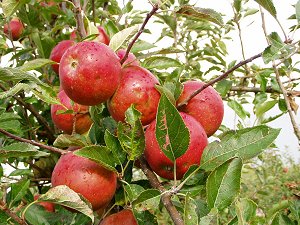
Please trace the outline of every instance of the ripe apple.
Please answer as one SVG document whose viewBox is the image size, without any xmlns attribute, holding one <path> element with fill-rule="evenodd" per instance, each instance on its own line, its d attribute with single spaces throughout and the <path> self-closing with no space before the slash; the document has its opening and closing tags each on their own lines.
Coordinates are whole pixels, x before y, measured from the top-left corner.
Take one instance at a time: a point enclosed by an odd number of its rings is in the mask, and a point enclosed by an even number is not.
<svg viewBox="0 0 300 225">
<path fill-rule="evenodd" d="M 139 63 L 136 58 L 134 54 L 133 53 L 129 53 L 127 58 L 123 64 L 124 66 L 131 65 L 139 66 Z M 126 50 L 124 49 L 119 49 L 117 52 L 117 54 L 120 60 L 122 60 L 124 57 L 126 53 Z"/>
<path fill-rule="evenodd" d="M 204 150 L 208 143 L 207 136 L 201 124 L 196 121 L 193 117 L 185 113 L 179 112 L 182 118 L 189 131 L 190 135 L 190 139 L 189 146 L 187 150 L 183 155 L 176 159 L 176 178 L 181 179 L 190 166 L 195 164 L 199 165 L 202 154 Z M 174 164 L 163 152 L 160 148 L 156 138 L 155 129 L 156 123 L 155 119 L 147 128 L 145 132 L 145 144 L 146 144 L 144 153 L 147 161 L 152 170 L 160 176 L 167 179 L 174 179 Z"/>
<path fill-rule="evenodd" d="M 62 103 L 62 105 L 56 105 L 51 105 L 51 114 L 52 120 L 56 127 L 62 130 L 67 134 L 71 134 L 73 130 L 73 123 L 76 119 L 75 125 L 75 129 L 76 133 L 81 134 L 86 133 L 84 132 L 88 131 L 92 124 L 92 121 L 89 114 L 89 107 L 75 103 L 73 105 L 69 97 L 66 95 L 64 90 L 61 90 L 58 95 L 59 101 Z M 68 110 L 72 110 L 76 114 L 74 120 L 74 115 L 72 112 L 67 114 L 62 113 L 60 114 L 56 112 L 60 111 L 64 112 Z M 62 107 L 63 104 L 66 107 L 66 108 Z"/>
<path fill-rule="evenodd" d="M 53 187 L 60 185 L 66 185 L 74 191 L 84 196 L 92 205 L 93 210 L 96 211 L 101 208 L 105 206 L 110 202 L 114 195 L 116 190 L 117 182 L 117 175 L 113 172 L 108 170 L 96 163 L 86 158 L 80 157 L 73 154 L 73 152 L 69 152 L 69 153 L 62 155 L 58 161 L 52 173 L 51 181 Z"/>
<path fill-rule="evenodd" d="M 60 42 L 52 49 L 50 56 L 50 59 L 55 62 L 60 63 L 60 61 L 63 55 L 66 51 L 69 48 L 75 44 L 75 42 L 71 40 L 64 40 Z M 59 64 L 53 64 L 52 67 L 53 70 L 58 74 L 59 74 Z"/>
<path fill-rule="evenodd" d="M 44 207 L 45 209 L 46 210 L 50 212 L 54 212 L 55 211 L 55 207 L 53 203 L 49 202 L 39 202 L 36 204 L 38 204 Z M 36 200 L 40 197 L 39 196 L 38 194 L 34 196 L 34 200 Z"/>
<path fill-rule="evenodd" d="M 125 121 L 125 112 L 133 103 L 137 110 L 141 112 L 141 121 L 144 126 L 148 124 L 156 118 L 156 113 L 160 97 L 160 93 L 155 89 L 155 85 L 159 83 L 158 79 L 150 72 L 142 67 L 136 66 L 123 67 L 120 83 L 116 91 L 112 97 L 108 102 L 108 109 L 112 118 L 118 121 Z"/>
<path fill-rule="evenodd" d="M 209 86 L 189 101 L 188 104 L 183 106 L 179 110 L 187 113 L 195 118 L 203 127 L 206 132 L 208 137 L 215 133 L 221 125 L 223 119 L 224 111 L 224 107 L 222 99 L 218 93 L 213 87 Z M 188 81 L 183 83 L 184 87 L 182 93 L 177 101 L 177 105 L 181 103 L 195 91 L 202 87 L 205 83 L 198 81 Z"/>
<path fill-rule="evenodd" d="M 4 24 L 4 33 L 9 36 L 11 32 L 12 39 L 15 41 L 19 39 L 24 30 L 24 27 L 22 23 L 19 19 L 20 18 L 13 18 L 8 24 Z"/>
<path fill-rule="evenodd" d="M 70 99 L 77 103 L 84 105 L 97 105 L 108 100 L 116 90 L 119 83 L 121 72 L 121 65 L 118 56 L 106 45 L 102 43 L 92 42 L 87 41 L 78 43 L 68 49 L 63 56 L 60 63 L 59 74 L 61 85 Z"/>
<path fill-rule="evenodd" d="M 132 210 L 126 209 L 123 210 L 117 213 L 112 214 L 106 217 L 101 221 L 99 225 L 138 225 L 138 224 L 133 214 Z"/>
<path fill-rule="evenodd" d="M 104 29 L 103 27 L 99 26 L 97 26 L 99 33 L 97 37 L 92 41 L 95 41 L 101 43 L 103 43 L 107 45 L 109 45 L 110 39 L 108 35 Z M 70 40 L 76 41 L 77 40 L 77 36 L 76 32 L 78 31 L 75 30 L 71 32 L 70 36 Z"/>
</svg>

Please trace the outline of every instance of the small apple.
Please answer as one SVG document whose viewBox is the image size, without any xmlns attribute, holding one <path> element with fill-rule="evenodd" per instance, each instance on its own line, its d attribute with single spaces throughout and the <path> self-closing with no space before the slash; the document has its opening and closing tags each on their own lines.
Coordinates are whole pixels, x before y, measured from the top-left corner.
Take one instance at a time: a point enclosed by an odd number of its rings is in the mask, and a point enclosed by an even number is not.
<svg viewBox="0 0 300 225">
<path fill-rule="evenodd" d="M 23 32 L 24 31 L 24 27 L 22 23 L 19 19 L 20 18 L 13 18 L 8 24 L 4 24 L 4 33 L 9 36 L 11 32 L 11 36 L 14 41 L 18 40 Z"/>
<path fill-rule="evenodd" d="M 208 137 L 215 133 L 221 125 L 223 119 L 224 113 L 224 107 L 223 102 L 221 97 L 218 93 L 213 87 L 209 86 L 189 101 L 188 104 L 183 106 L 179 110 L 187 113 L 195 118 L 203 127 L 206 132 Z M 188 81 L 182 84 L 184 85 L 183 91 L 177 101 L 177 105 L 184 101 L 188 97 L 195 91 L 201 88 L 205 83 L 198 81 Z"/>
<path fill-rule="evenodd" d="M 61 85 L 68 96 L 75 102 L 84 105 L 97 105 L 106 101 L 113 95 L 119 83 L 121 72 L 121 65 L 118 57 L 106 44 L 94 42 L 87 41 L 76 44 L 68 49 L 63 56 L 60 63 L 59 74 Z"/>
<path fill-rule="evenodd" d="M 57 62 L 58 64 L 53 64 L 51 65 L 53 70 L 58 74 L 59 74 L 59 65 L 61 59 L 63 55 L 66 51 L 69 48 L 75 44 L 75 42 L 71 40 L 64 40 L 60 42 L 52 49 L 50 56 L 50 59 L 53 61 Z"/>
<path fill-rule="evenodd" d="M 99 26 L 97 26 L 99 32 L 98 36 L 92 41 L 100 42 L 98 43 L 103 43 L 107 45 L 109 45 L 110 39 L 108 35 L 104 29 L 103 27 Z M 75 30 L 70 33 L 70 40 L 76 41 L 77 40 L 77 36 L 76 32 L 78 31 Z"/>
<path fill-rule="evenodd" d="M 66 185 L 74 191 L 82 195 L 91 203 L 94 211 L 104 207 L 110 202 L 114 195 L 116 190 L 117 182 L 117 177 L 116 173 L 108 170 L 96 163 L 86 158 L 80 157 L 73 154 L 73 152 L 69 152 L 69 153 L 62 155 L 58 161 L 52 173 L 51 181 L 53 187 L 60 185 Z"/>
<path fill-rule="evenodd" d="M 201 158 L 203 152 L 208 143 L 207 136 L 201 124 L 196 121 L 193 117 L 185 113 L 179 112 L 182 118 L 189 131 L 190 135 L 190 139 L 189 146 L 187 150 L 183 155 L 176 159 L 176 178 L 181 180 L 183 176 L 187 171 L 191 165 L 199 165 Z M 145 144 L 146 144 L 144 153 L 147 161 L 149 165 L 155 173 L 162 177 L 166 179 L 174 179 L 174 164 L 163 152 L 160 148 L 156 138 L 155 129 L 156 123 L 156 119 L 146 128 L 145 135 Z"/>
<path fill-rule="evenodd" d="M 124 209 L 117 213 L 112 214 L 106 217 L 101 221 L 99 225 L 138 225 L 138 224 L 133 214 L 132 210 L 126 209 Z"/>
<path fill-rule="evenodd" d="M 156 90 L 155 85 L 159 83 L 158 79 L 149 71 L 141 67 L 137 66 L 130 66 L 122 68 L 122 71 L 120 83 L 116 91 L 112 97 L 108 102 L 108 109 L 112 118 L 118 121 L 125 121 L 125 113 L 128 108 L 133 104 L 138 111 L 141 112 L 141 121 L 144 126 L 148 124 L 156 118 L 156 113 L 160 97 L 160 93 Z"/>
<path fill-rule="evenodd" d="M 56 127 L 62 130 L 67 134 L 71 134 L 73 130 L 73 124 L 75 120 L 75 132 L 79 134 L 82 134 L 88 131 L 92 124 L 92 121 L 89 114 L 89 108 L 88 106 L 84 106 L 76 103 L 72 104 L 70 98 L 66 95 L 64 90 L 61 90 L 58 95 L 59 101 L 63 104 L 61 105 L 51 105 L 51 114 L 52 120 Z M 73 110 L 74 113 L 76 113 L 75 118 L 73 113 L 63 114 L 67 110 Z M 59 109 L 62 113 L 58 113 Z M 62 106 L 64 104 L 65 108 Z"/>
<path fill-rule="evenodd" d="M 127 58 L 123 64 L 125 66 L 132 65 L 139 66 L 139 63 L 136 58 L 134 54 L 133 53 L 129 53 Z M 123 59 L 126 53 L 126 50 L 124 49 L 119 49 L 116 53 L 120 59 L 121 60 Z"/>
<path fill-rule="evenodd" d="M 49 212 L 53 212 L 55 211 L 55 207 L 53 203 L 49 202 L 39 202 L 36 204 L 38 204 L 44 207 L 46 211 L 47 210 Z M 39 196 L 38 194 L 34 196 L 34 200 L 38 200 Z"/>
</svg>

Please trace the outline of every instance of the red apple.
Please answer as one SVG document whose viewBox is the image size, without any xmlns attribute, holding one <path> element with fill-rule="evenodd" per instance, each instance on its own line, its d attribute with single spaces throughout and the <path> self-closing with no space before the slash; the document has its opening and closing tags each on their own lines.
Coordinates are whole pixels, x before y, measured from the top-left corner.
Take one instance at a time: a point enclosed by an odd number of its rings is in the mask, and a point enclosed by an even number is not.
<svg viewBox="0 0 300 225">
<path fill-rule="evenodd" d="M 125 121 L 125 112 L 133 103 L 137 110 L 141 112 L 141 121 L 144 126 L 148 124 L 156 118 L 156 113 L 160 97 L 160 93 L 155 89 L 155 85 L 159 83 L 158 79 L 151 73 L 147 70 L 141 67 L 137 66 L 130 66 L 123 68 L 120 83 L 116 91 L 113 96 L 108 102 L 108 109 L 112 118 L 118 121 Z"/>
<path fill-rule="evenodd" d="M 102 43 L 92 42 L 87 41 L 78 43 L 68 49 L 61 59 L 59 71 L 61 85 L 71 100 L 83 105 L 97 105 L 108 100 L 116 90 L 119 83 L 121 72 L 121 65 L 117 56 L 108 46 Z"/>
<path fill-rule="evenodd" d="M 24 31 L 24 27 L 21 21 L 17 18 L 13 18 L 8 24 L 4 24 L 4 33 L 8 35 L 9 36 L 11 32 L 11 36 L 14 41 L 18 40 L 23 32 Z"/>
<path fill-rule="evenodd" d="M 209 86 L 189 101 L 188 104 L 180 108 L 179 110 L 187 113 L 192 116 L 199 122 L 200 122 L 206 132 L 208 137 L 215 133 L 221 125 L 223 119 L 224 111 L 224 107 L 222 99 L 218 93 L 213 87 Z M 204 83 L 197 81 L 188 81 L 182 84 L 184 85 L 183 91 L 178 100 L 177 104 L 181 103 L 195 91 L 202 87 Z"/>
<path fill-rule="evenodd" d="M 97 26 L 99 32 L 98 36 L 92 41 L 100 42 L 98 43 L 103 43 L 107 45 L 109 45 L 110 39 L 108 35 L 104 29 L 103 27 L 99 26 Z M 77 36 L 76 32 L 78 31 L 75 30 L 70 33 L 70 40 L 76 41 L 77 40 Z"/>
<path fill-rule="evenodd" d="M 201 157 L 205 147 L 207 146 L 208 142 L 206 134 L 201 124 L 196 121 L 193 117 L 185 113 L 179 112 L 182 118 L 189 131 L 190 135 L 190 139 L 189 146 L 187 150 L 183 155 L 176 159 L 176 178 L 181 179 L 191 165 L 199 165 Z M 145 144 L 146 144 L 144 153 L 147 161 L 152 170 L 160 176 L 167 179 L 174 179 L 174 163 L 170 159 L 166 157 L 162 150 L 160 148 L 156 138 L 155 131 L 156 119 L 148 126 L 145 132 Z"/>
<path fill-rule="evenodd" d="M 39 202 L 36 204 L 38 204 L 44 207 L 45 209 L 46 210 L 50 212 L 54 212 L 55 211 L 55 207 L 53 203 L 49 202 Z M 38 194 L 34 196 L 34 200 L 36 200 L 40 197 L 39 196 Z"/>
<path fill-rule="evenodd" d="M 101 221 L 99 225 L 138 225 L 138 224 L 133 214 L 132 210 L 126 209 L 123 210 L 117 213 L 113 214 L 110 215 L 106 217 Z"/>
<path fill-rule="evenodd" d="M 73 154 L 73 152 L 69 152 L 69 153 L 62 155 L 58 161 L 52 173 L 51 181 L 53 187 L 60 185 L 66 185 L 74 191 L 84 196 L 92 205 L 93 210 L 96 211 L 101 208 L 106 206 L 110 202 L 114 195 L 116 190 L 117 182 L 117 175 L 113 172 L 108 170 L 96 163 L 86 158 L 80 157 Z"/>
<path fill-rule="evenodd" d="M 89 114 L 89 106 L 85 106 L 75 103 L 73 105 L 69 97 L 65 94 L 64 90 L 61 90 L 58 95 L 59 101 L 63 104 L 61 105 L 51 105 L 51 114 L 52 120 L 56 127 L 62 130 L 67 134 L 71 134 L 73 130 L 73 122 L 76 121 L 75 124 L 75 129 L 76 133 L 81 134 L 82 134 L 88 131 L 92 124 L 92 121 Z M 67 114 L 61 113 L 59 111 L 58 115 L 57 113 L 60 109 L 61 112 L 65 112 L 67 110 L 73 110 L 74 113 L 76 113 L 75 118 L 77 119 L 74 119 L 74 115 L 72 112 Z M 62 106 L 64 104 L 65 108 Z"/>
<path fill-rule="evenodd" d="M 63 55 L 66 51 L 69 48 L 75 44 L 75 42 L 71 40 L 64 40 L 60 42 L 52 49 L 50 56 L 50 59 L 55 62 L 60 63 L 60 61 Z M 54 71 L 58 74 L 59 72 L 59 64 L 53 64 L 52 67 Z"/>
<path fill-rule="evenodd" d="M 123 64 L 124 66 L 131 65 L 139 66 L 139 63 L 136 58 L 134 54 L 133 53 L 129 53 L 128 56 L 128 57 Z M 121 61 L 123 59 L 126 53 L 126 50 L 124 49 L 119 49 L 117 52 L 117 54 Z"/>
</svg>

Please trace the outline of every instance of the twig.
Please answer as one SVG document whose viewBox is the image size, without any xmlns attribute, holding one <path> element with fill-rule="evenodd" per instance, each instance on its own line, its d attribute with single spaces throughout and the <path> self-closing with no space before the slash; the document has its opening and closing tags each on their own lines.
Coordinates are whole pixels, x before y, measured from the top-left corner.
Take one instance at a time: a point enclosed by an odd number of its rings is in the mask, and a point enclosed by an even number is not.
<svg viewBox="0 0 300 225">
<path fill-rule="evenodd" d="M 251 87 L 237 86 L 233 86 L 229 89 L 232 91 L 235 91 L 250 92 L 256 93 L 263 92 L 260 87 Z M 272 87 L 268 86 L 267 85 L 265 92 L 268 93 L 283 93 L 273 89 Z M 287 93 L 289 96 L 293 96 L 300 97 L 300 91 L 287 91 Z"/>
<path fill-rule="evenodd" d="M 182 217 L 173 204 L 171 200 L 172 194 L 171 192 L 166 191 L 162 185 L 160 183 L 156 176 L 150 168 L 143 155 L 139 158 L 140 162 L 141 168 L 144 173 L 147 177 L 152 187 L 153 187 L 157 189 L 162 193 L 161 200 L 164 206 L 167 210 L 169 214 L 175 225 L 184 225 L 184 223 Z"/>
<path fill-rule="evenodd" d="M 18 216 L 18 215 L 9 209 L 5 203 L 1 200 L 0 201 L 0 210 L 4 211 L 5 213 L 19 224 L 22 225 L 28 225 L 26 221 Z"/>
<path fill-rule="evenodd" d="M 177 108 L 179 108 L 185 105 L 194 97 L 202 91 L 208 87 L 214 84 L 219 81 L 224 79 L 228 76 L 234 71 L 240 67 L 262 56 L 262 53 L 260 53 L 258 54 L 253 56 L 245 60 L 240 62 L 230 69 L 221 75 L 205 84 L 200 88 L 192 93 L 191 95 L 182 102 L 179 104 L 178 104 Z"/>
<path fill-rule="evenodd" d="M 47 149 L 47 150 L 61 154 L 65 154 L 69 152 L 58 148 L 49 146 L 35 141 L 34 140 L 30 140 L 19 137 L 8 132 L 0 128 L 0 132 L 8 137 L 18 141 L 28 143 L 37 146 L 41 148 Z"/>
<path fill-rule="evenodd" d="M 76 19 L 77 29 L 79 32 L 80 38 L 82 39 L 86 37 L 86 32 L 84 26 L 82 11 L 80 3 L 80 0 L 73 0 L 73 4 L 75 5 L 75 9 Z"/>
<path fill-rule="evenodd" d="M 94 25 L 96 25 L 96 11 L 95 4 L 95 0 L 91 0 L 92 11 L 93 21 Z"/>
<path fill-rule="evenodd" d="M 128 57 L 128 55 L 131 49 L 139 37 L 143 32 L 145 27 L 149 20 L 156 12 L 159 8 L 158 4 L 154 4 L 152 9 L 147 15 L 141 27 L 138 32 L 133 39 L 129 44 L 127 48 L 126 52 L 123 58 L 120 62 L 122 65 L 125 62 Z"/>
</svg>

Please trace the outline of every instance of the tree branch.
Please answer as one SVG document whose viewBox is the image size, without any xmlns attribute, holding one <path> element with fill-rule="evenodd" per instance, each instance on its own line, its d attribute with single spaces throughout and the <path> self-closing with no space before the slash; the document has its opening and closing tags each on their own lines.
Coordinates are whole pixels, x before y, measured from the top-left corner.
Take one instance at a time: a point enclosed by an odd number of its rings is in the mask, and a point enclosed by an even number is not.
<svg viewBox="0 0 300 225">
<path fill-rule="evenodd" d="M 236 86 L 232 86 L 230 90 L 233 91 L 252 92 L 255 93 L 263 92 L 260 87 L 252 87 Z M 300 97 L 300 91 L 287 91 L 287 95 L 292 96 Z M 267 86 L 265 92 L 270 93 L 278 93 L 282 94 L 283 93 L 276 90 L 272 89 L 272 87 L 268 86 Z"/>
<path fill-rule="evenodd" d="M 19 224 L 22 225 L 28 225 L 26 221 L 18 216 L 18 215 L 9 209 L 5 203 L 1 200 L 0 201 L 0 210 L 4 211 L 6 214 Z"/>
<path fill-rule="evenodd" d="M 205 83 L 202 87 L 195 91 L 187 98 L 177 106 L 178 109 L 185 105 L 194 97 L 202 91 L 208 87 L 214 84 L 219 81 L 224 79 L 228 76 L 234 71 L 240 67 L 248 63 L 253 61 L 253 60 L 258 58 L 262 56 L 262 53 L 257 54 L 247 59 L 240 62 L 224 73 L 218 77 L 212 80 L 207 83 Z"/>
<path fill-rule="evenodd" d="M 133 39 L 129 44 L 127 48 L 126 52 L 124 56 L 120 62 L 122 65 L 125 62 L 128 57 L 128 55 L 131 49 L 139 37 L 143 32 L 146 25 L 151 17 L 155 14 L 158 9 L 159 9 L 158 4 L 154 4 L 152 9 L 147 15 L 141 27 L 138 32 Z"/>
<path fill-rule="evenodd" d="M 73 4 L 75 5 L 75 11 L 76 19 L 77 29 L 79 32 L 79 36 L 80 34 L 81 39 L 86 37 L 86 32 L 84 26 L 82 11 L 81 7 L 80 0 L 73 0 Z"/>
<path fill-rule="evenodd" d="M 65 154 L 69 152 L 58 148 L 49 146 L 32 140 L 25 139 L 10 133 L 0 128 L 0 132 L 8 137 L 18 141 L 28 143 L 41 148 L 47 149 L 47 150 L 61 154 Z"/>
<path fill-rule="evenodd" d="M 140 160 L 141 168 L 144 173 L 147 177 L 152 187 L 157 189 L 162 193 L 161 200 L 164 206 L 167 210 L 169 214 L 175 225 L 184 225 L 183 219 L 182 218 L 180 214 L 177 210 L 176 208 L 171 201 L 172 193 L 165 190 L 165 189 L 160 183 L 156 176 L 150 168 L 147 162 L 144 157 L 145 156 L 142 156 L 138 159 Z"/>
</svg>

